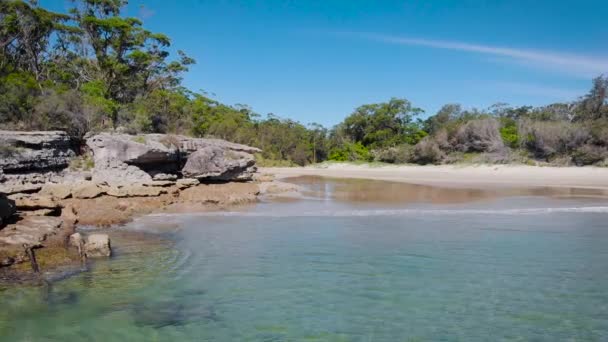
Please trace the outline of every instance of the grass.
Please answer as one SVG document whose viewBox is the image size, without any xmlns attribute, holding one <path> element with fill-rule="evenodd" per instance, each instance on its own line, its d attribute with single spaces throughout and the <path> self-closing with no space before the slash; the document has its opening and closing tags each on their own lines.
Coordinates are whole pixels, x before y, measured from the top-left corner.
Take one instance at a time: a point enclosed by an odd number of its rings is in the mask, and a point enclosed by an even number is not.
<svg viewBox="0 0 608 342">
<path fill-rule="evenodd" d="M 132 141 L 143 144 L 147 143 L 146 142 L 146 137 L 144 136 L 138 135 L 140 136 L 134 136 L 132 139 Z"/>
<path fill-rule="evenodd" d="M 95 165 L 94 166 L 94 161 L 91 155 L 89 154 L 85 154 L 75 158 L 70 161 L 69 168 L 72 171 L 89 171 L 93 169 Z"/>
</svg>

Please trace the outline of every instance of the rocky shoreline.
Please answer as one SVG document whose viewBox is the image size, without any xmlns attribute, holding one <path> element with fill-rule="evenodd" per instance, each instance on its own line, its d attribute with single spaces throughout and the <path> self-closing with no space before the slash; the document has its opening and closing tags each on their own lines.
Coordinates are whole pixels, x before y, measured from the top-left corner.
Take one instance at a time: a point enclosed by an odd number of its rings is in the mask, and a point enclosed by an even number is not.
<svg viewBox="0 0 608 342">
<path fill-rule="evenodd" d="M 74 142 L 65 132 L 28 132 L 0 131 L 0 279 L 22 279 L 63 266 L 82 262 L 88 258 L 111 256 L 111 242 L 106 234 L 85 234 L 77 230 L 79 226 L 107 227 L 128 222 L 135 216 L 165 210 L 179 210 L 183 208 L 193 211 L 255 202 L 260 193 L 281 192 L 281 184 L 268 186 L 272 178 L 257 175 L 254 156 L 260 149 L 216 139 L 201 139 L 175 135 L 151 134 L 137 136 L 117 133 L 103 133 L 86 137 L 83 142 Z"/>
</svg>

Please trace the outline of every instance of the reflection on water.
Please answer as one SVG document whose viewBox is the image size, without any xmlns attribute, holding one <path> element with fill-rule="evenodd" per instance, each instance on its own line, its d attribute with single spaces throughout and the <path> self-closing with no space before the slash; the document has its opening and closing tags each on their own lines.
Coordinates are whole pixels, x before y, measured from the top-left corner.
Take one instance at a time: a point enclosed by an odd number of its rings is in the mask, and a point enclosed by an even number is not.
<svg viewBox="0 0 608 342">
<path fill-rule="evenodd" d="M 148 216 L 111 232 L 117 255 L 113 259 L 92 263 L 90 271 L 39 288 L 13 288 L 0 292 L 0 341 L 86 341 L 375 341 L 608 340 L 608 251 L 607 212 L 588 210 L 531 211 L 524 215 L 517 211 L 529 208 L 608 208 L 608 201 L 600 197 L 563 199 L 564 194 L 599 196 L 595 194 L 542 189 L 519 192 L 443 189 L 382 182 L 324 180 L 308 178 L 293 181 L 310 185 L 310 199 L 286 203 L 262 203 L 253 209 L 223 216 L 209 214 Z M 403 210 L 401 215 L 389 215 L 390 210 Z M 339 211 L 341 216 L 323 215 Z"/>
<path fill-rule="evenodd" d="M 376 180 L 354 179 L 336 179 L 314 176 L 303 176 L 284 179 L 285 181 L 305 186 L 307 196 L 344 201 L 372 202 L 377 203 L 430 203 L 437 204 L 462 203 L 492 199 L 499 197 L 514 196 L 575 197 L 600 198 L 608 199 L 608 191 L 599 189 L 573 188 L 532 187 L 524 188 L 496 188 L 474 189 L 433 186 Z"/>
</svg>

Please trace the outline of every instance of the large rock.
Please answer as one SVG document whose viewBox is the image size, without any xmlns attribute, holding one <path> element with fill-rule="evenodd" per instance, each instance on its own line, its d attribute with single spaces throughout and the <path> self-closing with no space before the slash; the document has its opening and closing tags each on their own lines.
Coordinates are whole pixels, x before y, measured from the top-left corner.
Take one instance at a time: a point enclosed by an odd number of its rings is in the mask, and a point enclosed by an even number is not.
<svg viewBox="0 0 608 342">
<path fill-rule="evenodd" d="M 256 170 L 254 156 L 246 152 L 232 150 L 228 150 L 215 146 L 208 146 L 197 150 L 189 156 L 185 165 L 182 170 L 182 174 L 186 177 L 193 178 L 215 180 L 247 180 L 251 179 Z"/>
<path fill-rule="evenodd" d="M 11 131 L 0 131 L 0 168 L 5 174 L 49 170 L 58 170 L 66 168 L 72 158 L 76 155 L 72 147 L 72 142 L 69 136 L 65 132 L 59 131 L 35 131 L 31 132 Z"/>
<path fill-rule="evenodd" d="M 0 230 L 0 248 L 2 244 L 17 246 L 27 245 L 30 246 L 38 246 L 43 242 L 51 235 L 55 235 L 61 232 L 63 223 L 62 219 L 58 217 L 44 216 L 26 216 L 16 223 L 7 225 L 4 229 Z"/>
<path fill-rule="evenodd" d="M 15 201 L 8 198 L 7 198 L 5 194 L 0 194 L 0 226 L 1 228 L 4 223 L 6 223 L 6 219 L 10 218 L 16 211 Z"/>
<path fill-rule="evenodd" d="M 84 252 L 86 256 L 90 258 L 101 257 L 107 257 L 111 256 L 111 246 L 109 236 L 105 234 L 90 234 L 87 238 L 84 244 Z"/>
<path fill-rule="evenodd" d="M 260 149 L 216 139 L 200 139 L 177 135 L 152 134 L 133 136 L 135 135 L 102 133 L 91 137 L 86 141 L 92 152 L 95 164 L 93 175 L 93 180 L 97 182 L 104 182 L 112 185 L 145 184 L 151 183 L 153 179 L 174 180 L 179 173 L 183 174 L 185 165 L 191 163 L 185 170 L 185 174 L 194 175 L 198 178 L 229 180 L 236 179 L 249 179 L 251 172 L 255 171 L 253 153 L 260 152 Z M 201 165 L 206 161 L 216 164 L 207 166 Z M 198 152 L 198 156 L 190 161 L 190 156 Z"/>
</svg>

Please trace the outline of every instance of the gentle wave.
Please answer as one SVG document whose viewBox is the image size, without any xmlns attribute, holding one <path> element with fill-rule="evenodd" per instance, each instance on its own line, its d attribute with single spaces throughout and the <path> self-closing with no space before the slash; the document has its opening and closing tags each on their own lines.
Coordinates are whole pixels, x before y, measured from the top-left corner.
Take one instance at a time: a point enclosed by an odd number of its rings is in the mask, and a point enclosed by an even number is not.
<svg viewBox="0 0 608 342">
<path fill-rule="evenodd" d="M 338 210 L 316 211 L 292 212 L 247 212 L 225 211 L 195 213 L 183 214 L 169 214 L 163 213 L 150 215 L 152 216 L 183 216 L 228 217 L 353 217 L 384 216 L 428 215 L 510 215 L 541 214 L 564 213 L 608 213 L 608 207 L 604 206 L 596 206 L 594 207 L 569 207 L 535 208 L 503 209 L 388 209 L 366 210 Z"/>
</svg>

